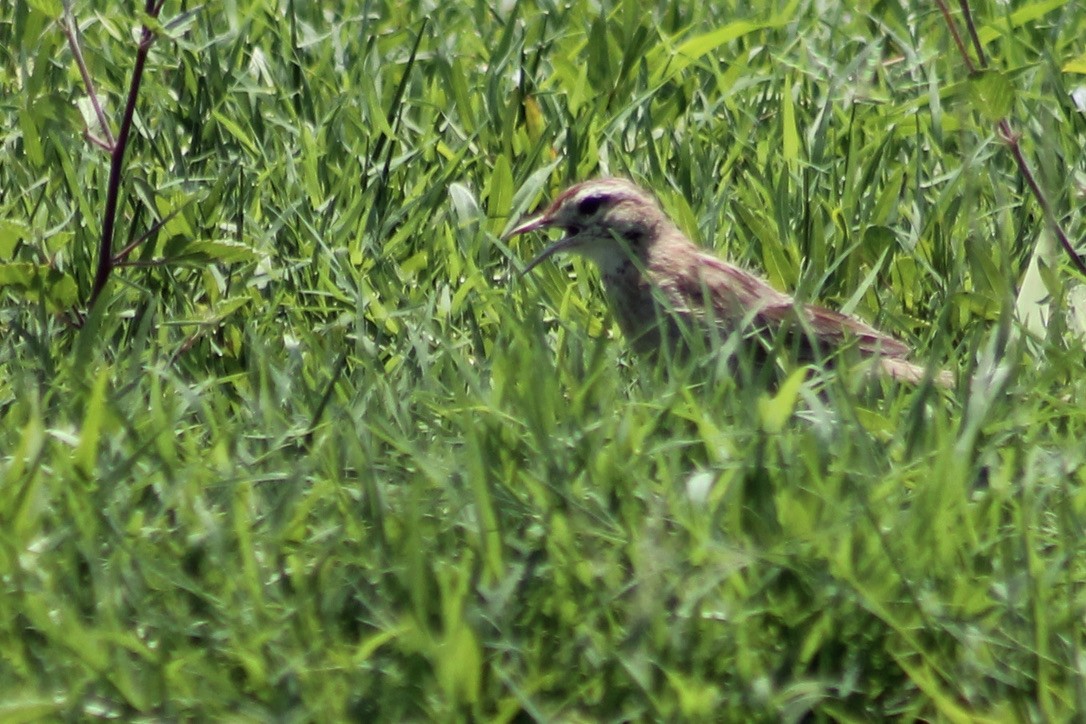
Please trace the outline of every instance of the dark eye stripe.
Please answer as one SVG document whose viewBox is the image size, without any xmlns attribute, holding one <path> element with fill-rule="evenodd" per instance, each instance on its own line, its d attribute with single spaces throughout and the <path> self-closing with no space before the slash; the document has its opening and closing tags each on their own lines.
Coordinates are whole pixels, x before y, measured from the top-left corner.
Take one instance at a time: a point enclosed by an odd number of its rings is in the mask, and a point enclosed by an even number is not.
<svg viewBox="0 0 1086 724">
<path fill-rule="evenodd" d="M 578 213 L 583 216 L 589 216 L 596 213 L 604 201 L 603 197 L 596 195 L 585 197 L 578 204 Z"/>
</svg>

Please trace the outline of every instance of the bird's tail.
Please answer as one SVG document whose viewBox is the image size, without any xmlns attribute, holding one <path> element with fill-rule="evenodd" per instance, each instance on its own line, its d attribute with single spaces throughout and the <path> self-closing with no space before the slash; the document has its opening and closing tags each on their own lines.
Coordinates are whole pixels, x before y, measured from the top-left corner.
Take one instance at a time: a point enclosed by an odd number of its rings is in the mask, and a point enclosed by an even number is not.
<svg viewBox="0 0 1086 724">
<path fill-rule="evenodd" d="M 926 368 L 902 358 L 890 357 L 879 358 L 879 363 L 883 372 L 896 380 L 903 381 L 914 385 L 922 382 L 925 378 L 930 376 L 935 385 L 948 389 L 954 387 L 955 383 L 952 373 L 948 370 L 938 370 L 931 372 Z"/>
</svg>

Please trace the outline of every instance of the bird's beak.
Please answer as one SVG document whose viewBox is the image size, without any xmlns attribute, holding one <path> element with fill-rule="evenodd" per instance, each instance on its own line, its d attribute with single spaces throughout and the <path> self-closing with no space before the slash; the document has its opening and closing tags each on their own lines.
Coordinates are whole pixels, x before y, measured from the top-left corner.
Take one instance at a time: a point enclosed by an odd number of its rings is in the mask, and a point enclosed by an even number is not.
<svg viewBox="0 0 1086 724">
<path fill-rule="evenodd" d="M 503 241 L 507 240 L 512 237 L 543 228 L 545 228 L 551 224 L 553 220 L 545 213 L 522 220 L 517 226 L 502 236 Z"/>
<path fill-rule="evenodd" d="M 576 243 L 575 237 L 566 236 L 547 247 L 526 266 L 521 273 L 523 275 L 528 273 L 540 263 L 551 256 L 574 246 Z"/>
<path fill-rule="evenodd" d="M 526 219 L 502 237 L 505 240 L 518 235 L 552 226 L 553 220 L 547 213 Z M 567 235 L 546 248 L 537 256 L 522 270 L 521 275 L 526 274 L 547 258 L 574 245 L 573 237 Z"/>
</svg>

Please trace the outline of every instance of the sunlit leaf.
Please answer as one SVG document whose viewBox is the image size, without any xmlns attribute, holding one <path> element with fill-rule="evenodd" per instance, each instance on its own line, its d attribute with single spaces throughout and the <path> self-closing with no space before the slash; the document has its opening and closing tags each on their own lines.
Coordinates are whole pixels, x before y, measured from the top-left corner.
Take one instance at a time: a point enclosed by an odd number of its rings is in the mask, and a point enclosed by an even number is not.
<svg viewBox="0 0 1086 724">
<path fill-rule="evenodd" d="M 991 121 L 995 121 L 1005 118 L 1011 111 L 1015 98 L 1015 88 L 1007 75 L 996 71 L 989 70 L 977 73 L 970 77 L 969 82 L 970 94 L 974 109 Z"/>
<path fill-rule="evenodd" d="M 767 432 L 772 434 L 779 433 L 795 412 L 800 390 L 808 373 L 807 369 L 801 367 L 794 370 L 780 387 L 776 394 L 771 396 L 765 395 L 759 398 L 758 409 L 763 429 Z"/>
<path fill-rule="evenodd" d="M 0 219 L 0 261 L 9 259 L 13 253 L 18 242 L 26 238 L 29 230 L 25 223 L 17 219 Z"/>
</svg>

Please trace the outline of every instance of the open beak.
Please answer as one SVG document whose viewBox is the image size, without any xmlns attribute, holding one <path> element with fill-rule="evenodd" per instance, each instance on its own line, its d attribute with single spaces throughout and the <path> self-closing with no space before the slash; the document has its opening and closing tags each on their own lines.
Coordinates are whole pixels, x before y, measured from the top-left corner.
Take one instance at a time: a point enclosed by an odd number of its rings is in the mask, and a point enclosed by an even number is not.
<svg viewBox="0 0 1086 724">
<path fill-rule="evenodd" d="M 552 219 L 545 213 L 524 220 L 517 226 L 502 236 L 503 241 L 515 236 L 547 227 L 552 223 Z"/>
<path fill-rule="evenodd" d="M 547 247 L 538 255 L 521 271 L 521 275 L 527 274 L 543 261 L 555 254 L 576 245 L 572 236 L 566 236 Z M 548 228 L 553 225 L 553 219 L 545 213 L 528 219 L 517 226 L 502 236 L 503 240 L 532 231 Z"/>
</svg>

